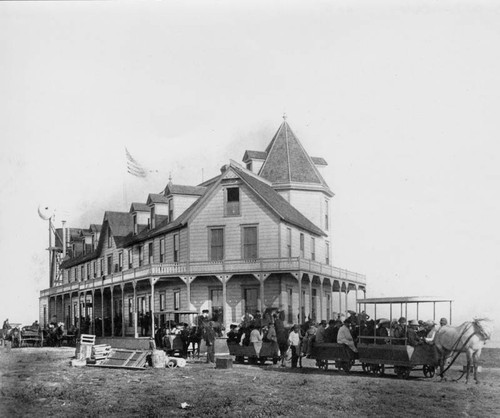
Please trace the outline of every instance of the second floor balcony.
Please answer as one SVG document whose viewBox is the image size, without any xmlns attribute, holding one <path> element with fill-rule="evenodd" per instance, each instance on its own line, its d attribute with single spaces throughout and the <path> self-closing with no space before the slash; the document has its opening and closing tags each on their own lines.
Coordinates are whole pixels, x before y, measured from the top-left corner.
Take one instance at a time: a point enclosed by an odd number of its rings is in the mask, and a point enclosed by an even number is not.
<svg viewBox="0 0 500 418">
<path fill-rule="evenodd" d="M 226 260 L 168 263 L 154 263 L 128 269 L 92 279 L 67 283 L 58 283 L 54 287 L 40 291 L 42 296 L 46 296 L 68 292 L 89 290 L 96 287 L 115 285 L 123 283 L 151 278 L 164 277 L 224 275 L 248 273 L 249 274 L 268 273 L 303 273 L 328 277 L 333 280 L 344 281 L 360 285 L 366 285 L 366 279 L 365 275 L 307 259 L 298 257 L 294 258 L 282 258 L 247 260 Z"/>
</svg>

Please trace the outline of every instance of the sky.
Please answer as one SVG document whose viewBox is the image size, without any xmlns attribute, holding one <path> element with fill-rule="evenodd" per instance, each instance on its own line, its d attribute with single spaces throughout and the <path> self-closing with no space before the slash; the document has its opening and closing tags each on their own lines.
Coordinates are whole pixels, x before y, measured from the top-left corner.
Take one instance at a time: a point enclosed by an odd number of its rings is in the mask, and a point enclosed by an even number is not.
<svg viewBox="0 0 500 418">
<path fill-rule="evenodd" d="M 500 262 L 500 161 L 500 104 L 500 5 L 492 1 L 215 1 L 120 2 L 4 2 L 0 3 L 0 261 L 2 266 L 0 318 L 28 324 L 37 319 L 39 290 L 48 287 L 48 224 L 37 216 L 38 205 L 55 207 L 57 228 L 63 218 L 71 228 L 102 222 L 105 210 L 128 210 L 131 201 L 145 202 L 148 194 L 161 192 L 171 175 L 174 183 L 195 185 L 219 173 L 219 168 L 231 159 L 241 161 L 245 150 L 264 150 L 281 123 L 283 114 L 309 154 L 325 158 L 328 163 L 324 176 L 335 195 L 333 202 L 333 265 L 367 275 L 367 297 L 429 295 L 454 299 L 454 323 L 481 317 L 499 318 Z M 126 175 L 124 147 L 150 172 L 145 180 Z"/>
</svg>

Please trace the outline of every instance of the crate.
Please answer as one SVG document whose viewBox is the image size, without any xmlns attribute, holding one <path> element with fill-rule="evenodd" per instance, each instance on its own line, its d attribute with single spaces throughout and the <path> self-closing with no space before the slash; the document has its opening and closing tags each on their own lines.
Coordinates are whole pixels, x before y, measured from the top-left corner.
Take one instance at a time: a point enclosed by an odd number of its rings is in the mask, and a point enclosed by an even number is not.
<svg viewBox="0 0 500 418">
<path fill-rule="evenodd" d="M 233 367 L 233 362 L 232 358 L 216 358 L 216 368 L 219 369 L 228 369 Z"/>
</svg>

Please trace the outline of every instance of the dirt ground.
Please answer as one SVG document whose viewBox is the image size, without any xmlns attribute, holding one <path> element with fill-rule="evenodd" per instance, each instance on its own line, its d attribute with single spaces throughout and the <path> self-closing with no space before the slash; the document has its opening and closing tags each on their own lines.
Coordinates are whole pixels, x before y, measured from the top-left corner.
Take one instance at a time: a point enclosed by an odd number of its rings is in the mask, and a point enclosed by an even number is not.
<svg viewBox="0 0 500 418">
<path fill-rule="evenodd" d="M 74 348 L 22 348 L 7 350 L 0 346 L 0 417 L 34 416 L 86 416 L 197 417 L 242 416 L 249 417 L 390 416 L 456 417 L 461 416 L 492 417 L 500 414 L 500 349 L 483 349 L 481 383 L 464 385 L 464 378 L 458 382 L 439 382 L 437 377 L 425 378 L 421 371 L 414 371 L 408 380 L 400 380 L 389 370 L 384 378 L 365 374 L 355 366 L 349 374 L 335 370 L 318 370 L 312 360 L 305 360 L 303 369 L 283 368 L 269 364 L 265 366 L 236 365 L 231 369 L 217 369 L 200 361 L 190 361 L 185 368 L 171 369 L 158 369 L 148 368 L 142 371 L 85 367 L 70 367 L 70 361 L 74 355 Z M 458 378 L 460 374 L 458 365 L 451 370 L 449 378 Z M 190 404 L 184 410 L 182 403 Z"/>
</svg>

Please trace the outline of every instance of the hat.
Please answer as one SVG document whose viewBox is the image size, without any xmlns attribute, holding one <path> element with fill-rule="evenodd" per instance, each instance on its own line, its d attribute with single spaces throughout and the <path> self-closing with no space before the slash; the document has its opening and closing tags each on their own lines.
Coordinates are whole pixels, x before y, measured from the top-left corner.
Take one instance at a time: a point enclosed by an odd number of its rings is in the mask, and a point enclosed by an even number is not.
<svg viewBox="0 0 500 418">
<path fill-rule="evenodd" d="M 412 320 L 410 321 L 409 321 L 408 325 L 413 326 L 419 326 L 419 322 L 416 320 Z"/>
<path fill-rule="evenodd" d="M 236 328 L 237 328 L 237 325 L 235 324 L 231 324 L 230 327 L 231 329 Z"/>
<path fill-rule="evenodd" d="M 203 310 L 202 309 L 202 313 L 209 313 L 209 310 L 207 309 Z"/>
<path fill-rule="evenodd" d="M 320 324 L 325 325 L 327 324 L 327 321 L 325 320 L 321 320 Z"/>
<path fill-rule="evenodd" d="M 378 324 L 381 325 L 386 323 L 390 323 L 390 320 L 386 318 L 382 318 L 378 320 Z"/>
<path fill-rule="evenodd" d="M 434 326 L 436 325 L 435 321 L 431 320 L 428 320 L 424 322 L 424 325 L 429 326 Z"/>
<path fill-rule="evenodd" d="M 346 311 L 351 315 L 356 315 L 356 312 L 351 310 Z"/>
<path fill-rule="evenodd" d="M 406 323 L 407 321 L 408 320 L 404 317 L 400 317 L 398 321 L 400 323 Z"/>
</svg>

